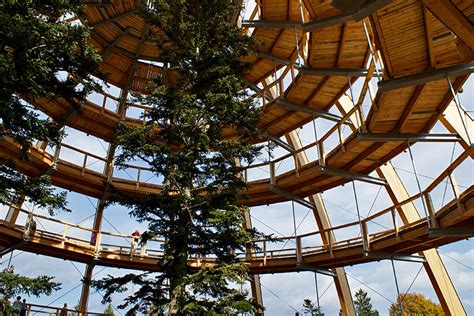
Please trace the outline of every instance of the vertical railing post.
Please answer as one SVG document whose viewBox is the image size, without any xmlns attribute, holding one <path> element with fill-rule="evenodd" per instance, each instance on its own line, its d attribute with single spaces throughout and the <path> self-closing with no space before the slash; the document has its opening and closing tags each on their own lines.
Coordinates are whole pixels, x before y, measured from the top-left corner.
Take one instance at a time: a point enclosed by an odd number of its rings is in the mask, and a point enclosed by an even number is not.
<svg viewBox="0 0 474 316">
<path fill-rule="evenodd" d="M 276 186 L 275 169 L 275 164 L 273 161 L 269 163 L 270 173 L 270 185 L 272 186 Z"/>
<path fill-rule="evenodd" d="M 299 171 L 300 165 L 299 160 L 297 156 L 297 153 L 293 153 L 293 157 L 294 161 L 295 169 L 297 177 L 299 177 L 300 176 Z"/>
<path fill-rule="evenodd" d="M 338 125 L 337 127 L 338 133 L 338 137 L 340 145 L 342 151 L 344 152 L 346 151 L 345 148 L 342 137 L 341 125 Z"/>
<path fill-rule="evenodd" d="M 83 162 L 81 175 L 84 176 L 85 172 L 85 170 L 87 162 L 88 154 L 84 154 L 84 157 Z"/>
<path fill-rule="evenodd" d="M 329 248 L 330 257 L 332 258 L 334 257 L 333 252 L 333 244 L 332 231 L 328 230 L 327 233 L 327 237 Z"/>
<path fill-rule="evenodd" d="M 399 235 L 399 230 L 397 222 L 397 216 L 396 218 L 395 208 L 392 208 L 391 211 L 392 222 L 393 224 L 396 238 L 398 239 Z"/>
<path fill-rule="evenodd" d="M 105 110 L 107 97 L 104 93 L 104 98 L 102 104 L 101 113 L 103 114 Z"/>
<path fill-rule="evenodd" d="M 300 236 L 296 236 L 296 264 L 300 264 L 303 263 L 302 249 L 301 242 L 301 238 Z"/>
<path fill-rule="evenodd" d="M 281 99 L 284 95 L 284 93 L 283 78 L 281 77 L 276 80 L 278 80 L 279 92 L 279 96 Z"/>
<path fill-rule="evenodd" d="M 68 224 L 65 223 L 64 225 L 62 237 L 62 246 L 64 246 L 67 234 L 68 228 Z"/>
<path fill-rule="evenodd" d="M 318 142 L 318 146 L 319 160 L 319 165 L 321 166 L 325 166 L 326 164 L 325 158 L 325 154 L 324 149 L 323 142 Z"/>
<path fill-rule="evenodd" d="M 460 198 L 460 194 L 461 194 L 455 178 L 451 171 L 448 176 L 449 181 L 451 185 L 454 195 L 454 196 L 456 199 L 456 203 L 458 207 L 459 212 L 462 213 L 464 212 L 464 208 L 461 202 Z"/>
<path fill-rule="evenodd" d="M 264 265 L 266 265 L 267 259 L 267 254 L 266 241 L 264 238 L 263 243 L 263 247 L 262 245 L 263 251 L 263 261 Z"/>
<path fill-rule="evenodd" d="M 139 188 L 140 178 L 141 173 L 141 169 L 142 168 L 138 167 L 137 176 L 136 186 L 137 190 Z"/>
<path fill-rule="evenodd" d="M 95 256 L 96 258 L 99 257 L 101 248 L 101 232 L 97 230 L 96 235 L 95 252 Z"/>
<path fill-rule="evenodd" d="M 368 232 L 367 222 L 365 221 L 361 221 L 361 228 L 362 234 L 363 248 L 364 252 L 366 252 L 370 251 L 370 238 Z"/>
<path fill-rule="evenodd" d="M 429 192 L 425 192 L 423 197 L 424 197 L 427 206 L 428 214 L 429 218 L 428 219 L 431 225 L 431 228 L 439 228 L 439 226 L 438 222 L 436 218 L 434 206 L 430 195 Z"/>
<path fill-rule="evenodd" d="M 53 166 L 56 166 L 58 161 L 61 149 L 61 143 L 60 143 L 56 146 L 55 151 L 53 158 Z"/>
</svg>

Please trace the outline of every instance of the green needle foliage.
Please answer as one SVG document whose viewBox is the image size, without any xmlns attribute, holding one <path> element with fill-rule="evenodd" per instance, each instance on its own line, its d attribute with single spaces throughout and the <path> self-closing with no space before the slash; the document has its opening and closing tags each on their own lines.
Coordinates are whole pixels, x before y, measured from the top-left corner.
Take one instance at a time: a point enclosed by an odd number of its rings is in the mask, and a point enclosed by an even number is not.
<svg viewBox="0 0 474 316">
<path fill-rule="evenodd" d="M 60 290 L 61 283 L 53 282 L 54 277 L 46 276 L 41 276 L 34 278 L 19 275 L 14 272 L 14 268 L 12 267 L 9 269 L 5 269 L 0 272 L 0 288 L 3 289 L 3 293 L 6 299 L 14 298 L 18 295 L 23 294 L 30 296 L 38 297 L 42 295 L 51 295 L 53 291 Z"/>
<path fill-rule="evenodd" d="M 355 294 L 355 300 L 354 302 L 356 310 L 357 315 L 366 316 L 378 316 L 379 314 L 377 310 L 373 310 L 373 307 L 371 303 L 371 298 L 369 297 L 367 292 L 361 289 L 358 289 Z"/>
<path fill-rule="evenodd" d="M 32 140 L 45 141 L 51 144 L 58 143 L 62 136 L 63 122 L 55 122 L 42 117 L 30 106 L 37 100 L 46 98 L 59 98 L 71 105 L 71 109 L 79 110 L 87 94 L 98 86 L 89 74 L 95 70 L 99 63 L 100 57 L 89 45 L 89 30 L 86 26 L 69 24 L 63 17 L 81 13 L 81 0 L 65 1 L 56 0 L 48 1 L 37 1 L 27 0 L 21 1 L 7 0 L 0 3 L 0 139 L 5 136 L 12 137 L 22 148 L 19 159 L 27 159 L 27 152 Z M 65 195 L 54 195 L 48 185 L 49 181 L 48 177 L 32 180 L 27 179 L 16 171 L 11 161 L 8 162 L 0 157 L 0 191 L 0 202 L 7 204 L 14 202 L 16 194 L 27 196 L 31 202 L 51 203 L 51 208 L 65 205 Z"/>
<path fill-rule="evenodd" d="M 316 306 L 318 305 L 311 300 L 309 299 L 304 299 L 303 304 L 303 313 L 304 311 L 305 315 L 316 316 L 322 316 L 326 315 L 322 312 L 322 307 L 320 306 Z"/>
<path fill-rule="evenodd" d="M 115 315 L 114 313 L 113 306 L 109 303 L 103 313 L 105 315 Z"/>
<path fill-rule="evenodd" d="M 253 100 L 244 90 L 244 73 L 248 66 L 243 60 L 255 46 L 252 39 L 241 32 L 230 20 L 234 9 L 228 0 L 190 0 L 163 1 L 154 1 L 148 15 L 150 22 L 166 34 L 166 42 L 161 45 L 160 59 L 167 68 L 163 76 L 150 85 L 150 95 L 139 97 L 140 103 L 153 106 L 146 116 L 147 124 L 142 128 L 120 127 L 117 143 L 121 153 L 116 160 L 118 164 L 138 160 L 147 165 L 164 180 L 162 194 L 137 197 L 116 194 L 112 188 L 111 199 L 131 208 L 131 214 L 139 220 L 149 223 L 149 230 L 142 235 L 142 242 L 154 237 L 165 239 L 163 246 L 164 254 L 160 262 L 161 274 L 130 274 L 119 278 L 109 277 L 93 283 L 96 288 L 106 291 L 106 301 L 115 292 L 124 292 L 129 284 L 139 285 L 140 289 L 126 299 L 122 307 L 135 311 L 159 312 L 165 306 L 171 315 L 214 313 L 226 314 L 253 310 L 255 306 L 244 291 L 239 290 L 239 284 L 247 280 L 247 269 L 236 257 L 236 252 L 243 252 L 257 232 L 244 229 L 244 212 L 249 210 L 241 203 L 245 184 L 239 176 L 242 170 L 238 162 L 251 162 L 260 153 L 260 148 L 250 145 L 250 140 L 261 135 L 258 129 L 259 110 Z M 187 261 L 198 256 L 212 256 L 216 258 L 215 263 L 196 270 L 188 266 Z M 234 137 L 225 139 L 222 135 L 224 130 L 235 130 Z"/>
</svg>

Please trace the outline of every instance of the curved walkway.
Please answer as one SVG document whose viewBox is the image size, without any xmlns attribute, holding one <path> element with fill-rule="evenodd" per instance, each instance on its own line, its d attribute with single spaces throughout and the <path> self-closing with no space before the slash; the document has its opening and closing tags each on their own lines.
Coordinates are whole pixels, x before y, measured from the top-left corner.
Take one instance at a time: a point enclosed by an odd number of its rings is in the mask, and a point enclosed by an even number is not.
<svg viewBox="0 0 474 316">
<path fill-rule="evenodd" d="M 463 229 L 470 228 L 471 236 L 474 225 L 474 186 L 471 186 L 457 198 L 449 202 L 432 216 L 428 222 L 426 218 L 398 227 L 395 220 L 393 227 L 382 231 L 372 232 L 368 230 L 368 223 L 382 216 L 395 212 L 395 208 L 416 199 L 418 195 L 366 218 L 361 223 L 355 222 L 331 228 L 329 231 L 314 232 L 302 235 L 278 238 L 274 242 L 263 240 L 255 242 L 260 249 L 252 253 L 239 253 L 238 257 L 247 263 L 251 274 L 274 273 L 307 270 L 327 269 L 390 258 L 405 258 L 411 254 L 470 237 L 461 233 Z M 4 221 L 0 221 L 0 239 L 5 247 L 16 247 L 21 250 L 85 263 L 92 263 L 96 265 L 152 271 L 160 271 L 159 259 L 162 253 L 160 240 L 149 241 L 146 249 L 139 246 L 132 236 L 103 232 L 98 233 L 93 239 L 96 243 L 90 242 L 84 235 L 93 233 L 91 229 L 45 216 L 30 214 L 28 218 L 41 221 L 42 225 L 58 224 L 64 228 L 57 233 L 39 228 L 32 233 L 26 226 L 10 226 Z M 313 241 L 320 234 L 327 234 L 328 236 L 348 227 L 361 228 L 363 235 L 335 242 L 330 242 L 328 246 L 319 245 Z M 188 262 L 190 268 L 198 268 L 205 264 L 211 264 L 215 261 L 211 258 L 194 258 Z M 459 234 L 453 234 L 452 228 L 456 229 Z M 271 245 L 284 243 L 284 247 Z M 68 231 L 72 230 L 76 231 L 75 236 Z"/>
</svg>

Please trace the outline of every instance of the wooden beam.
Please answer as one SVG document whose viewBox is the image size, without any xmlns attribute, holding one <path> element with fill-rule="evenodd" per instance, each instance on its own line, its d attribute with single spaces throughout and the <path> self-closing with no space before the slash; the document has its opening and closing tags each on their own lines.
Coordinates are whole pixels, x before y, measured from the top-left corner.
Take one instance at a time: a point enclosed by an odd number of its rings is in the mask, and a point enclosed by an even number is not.
<svg viewBox="0 0 474 316">
<path fill-rule="evenodd" d="M 344 316 L 356 316 L 353 301 L 347 278 L 344 268 L 334 268 L 336 274 L 334 280 L 342 312 Z M 322 194 L 319 193 L 309 196 L 310 202 L 316 206 L 313 209 L 313 214 L 318 225 L 319 231 L 330 229 L 332 226 L 324 203 Z M 303 147 L 301 140 L 297 132 L 293 131 L 286 135 L 287 142 L 293 146 L 297 150 Z M 297 153 L 296 157 L 300 165 L 303 166 L 309 163 L 309 159 L 304 151 Z M 329 241 L 325 233 L 321 235 L 323 244 L 328 246 Z M 333 241 L 335 240 L 335 236 L 331 230 L 330 234 Z"/>
<path fill-rule="evenodd" d="M 90 291 L 90 285 L 92 278 L 92 274 L 94 266 L 95 265 L 89 264 L 88 264 L 82 280 L 83 284 L 81 292 L 81 294 L 79 302 L 79 315 L 83 316 L 87 316 L 87 311 L 89 295 Z"/>
<path fill-rule="evenodd" d="M 444 312 L 448 315 L 467 315 L 465 310 L 446 269 L 436 249 L 430 249 L 419 253 L 426 258 L 424 266 L 434 289 L 443 308 Z M 395 205 L 409 197 L 408 193 L 393 165 L 390 162 L 377 169 L 377 173 L 382 177 L 386 179 L 388 186 L 386 186 L 387 192 Z M 399 215 L 405 225 L 418 221 L 421 217 L 413 202 L 410 202 L 398 208 Z"/>
<path fill-rule="evenodd" d="M 102 54 L 102 60 L 106 60 L 112 51 L 115 47 L 121 40 L 127 36 L 131 29 L 130 27 L 127 27 L 125 31 L 120 32 L 120 33 L 114 40 L 104 51 Z"/>
<path fill-rule="evenodd" d="M 461 13 L 451 1 L 447 0 L 423 0 L 423 4 L 448 28 L 456 35 L 464 41 L 468 45 L 474 50 L 474 28 L 473 24 L 469 21 L 465 15 Z"/>
<path fill-rule="evenodd" d="M 16 202 L 9 207 L 5 220 L 8 226 L 13 227 L 15 226 L 21 208 L 25 200 L 25 196 L 21 195 L 16 198 Z"/>
<path fill-rule="evenodd" d="M 404 127 L 408 121 L 419 98 L 422 92 L 426 85 L 423 84 L 416 87 L 407 105 L 404 110 L 403 114 L 394 130 L 397 132 L 399 132 L 404 129 Z"/>
<path fill-rule="evenodd" d="M 140 9 L 133 9 L 135 10 L 128 11 L 113 17 L 109 18 L 106 19 L 100 22 L 90 25 L 88 26 L 95 28 L 108 24 L 108 23 L 112 23 L 121 19 L 132 15 L 137 14 L 140 12 Z"/>
<path fill-rule="evenodd" d="M 432 37 L 432 33 L 431 16 L 425 5 L 423 5 L 423 17 L 425 32 L 425 36 L 427 48 L 427 53 L 430 63 L 430 67 L 435 69 L 436 65 L 436 59 L 434 53 L 434 47 Z"/>
<path fill-rule="evenodd" d="M 462 147 L 466 150 L 471 150 L 471 146 L 473 145 L 474 131 L 474 120 L 462 107 L 458 112 L 458 108 L 453 100 L 448 106 L 440 118 L 441 123 L 447 128 L 450 132 L 459 134 L 461 138 L 461 142 Z M 474 158 L 474 152 L 472 152 L 470 156 Z"/>
<path fill-rule="evenodd" d="M 344 50 L 347 31 L 348 27 L 346 22 L 342 26 L 342 28 L 340 34 L 339 47 L 337 53 L 336 61 L 335 64 L 335 68 L 339 68 L 340 62 L 341 64 L 342 57 Z"/>
</svg>

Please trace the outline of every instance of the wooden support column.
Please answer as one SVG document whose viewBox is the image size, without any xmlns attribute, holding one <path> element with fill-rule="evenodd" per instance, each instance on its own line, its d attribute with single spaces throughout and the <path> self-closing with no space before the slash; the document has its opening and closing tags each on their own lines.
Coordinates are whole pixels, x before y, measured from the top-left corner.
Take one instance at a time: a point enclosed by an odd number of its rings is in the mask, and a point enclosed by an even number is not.
<svg viewBox="0 0 474 316">
<path fill-rule="evenodd" d="M 94 266 L 93 264 L 88 264 L 85 271 L 82 282 L 84 282 L 83 283 L 80 300 L 80 310 L 79 315 L 83 316 L 87 315 L 87 307 L 90 290 L 90 285 L 92 278 L 92 274 Z"/>
<path fill-rule="evenodd" d="M 96 250 L 100 240 L 98 233 L 100 233 L 104 210 L 109 194 L 108 190 L 106 187 L 101 198 L 97 203 L 96 212 L 92 229 L 90 244 L 96 246 Z M 80 301 L 79 303 L 81 312 L 87 313 L 87 308 L 90 289 L 90 282 L 92 277 L 92 273 L 94 266 L 93 262 L 86 265 Z M 104 174 L 108 182 L 110 182 L 113 174 L 114 166 L 113 162 L 116 150 L 116 144 L 110 143 L 108 149 L 106 161 L 104 169 Z M 126 110 L 126 101 L 128 94 L 128 90 L 122 90 L 120 97 L 122 101 L 119 103 L 118 112 L 120 118 L 123 118 Z M 129 80 L 132 76 L 130 74 Z"/>
<path fill-rule="evenodd" d="M 9 207 L 5 220 L 6 221 L 8 226 L 13 227 L 16 223 L 20 210 L 23 204 L 25 199 L 25 195 L 21 195 L 19 196 L 18 196 L 15 203 Z"/>
<path fill-rule="evenodd" d="M 424 267 L 446 315 L 467 315 L 447 271 L 444 266 L 442 261 L 436 249 L 431 249 L 420 253 L 420 255 L 425 257 Z M 387 181 L 386 189 L 394 204 L 396 204 L 410 197 L 392 164 L 390 162 L 375 170 L 379 176 L 383 178 Z M 415 221 L 421 218 L 418 211 L 413 203 L 408 203 L 397 209 L 403 224 L 407 224 Z M 343 116 L 353 107 L 350 101 L 342 97 L 337 103 L 337 107 Z M 461 134 L 460 131 L 448 128 L 450 131 Z M 461 127 L 460 121 L 456 121 L 456 126 Z M 356 120 L 351 118 L 352 122 L 356 124 Z M 457 111 L 455 107 L 451 111 Z M 444 118 L 452 116 L 448 115 Z"/>
<path fill-rule="evenodd" d="M 454 101 L 452 101 L 445 110 L 443 114 L 439 117 L 441 122 L 446 128 L 450 132 L 459 134 L 461 138 L 460 144 L 465 150 L 469 150 L 473 144 L 474 138 L 474 121 L 470 115 L 464 111 L 461 107 L 459 112 L 458 109 Z M 474 158 L 474 152 L 471 152 L 471 158 Z"/>
<path fill-rule="evenodd" d="M 460 299 L 446 269 L 436 249 L 430 249 L 419 253 L 420 255 L 425 257 L 424 267 L 446 315 L 467 315 Z M 386 188 L 394 205 L 410 197 L 406 189 L 392 164 L 390 162 L 377 169 L 378 175 L 386 179 L 388 184 Z M 398 208 L 399 215 L 405 225 L 418 220 L 421 218 L 414 204 L 410 202 Z"/>
<path fill-rule="evenodd" d="M 340 267 L 335 269 L 336 275 L 334 278 L 334 282 L 336 287 L 341 308 L 344 316 L 356 316 L 355 312 L 354 305 L 347 278 L 344 268 Z M 313 214 L 320 230 L 329 229 L 331 226 L 321 194 L 314 194 L 309 197 L 311 202 L 316 205 L 316 209 L 313 209 Z M 297 150 L 303 147 L 299 136 L 295 130 L 286 135 L 287 143 Z M 304 151 L 295 155 L 299 166 L 303 166 L 309 162 L 308 158 Z M 325 246 L 329 246 L 329 239 L 333 241 L 335 240 L 334 236 L 331 231 L 330 238 L 326 238 L 326 234 L 322 234 L 322 240 Z M 270 90 L 272 97 L 275 98 L 277 94 L 276 90 L 273 86 Z M 268 83 L 269 79 L 264 80 Z"/>
<path fill-rule="evenodd" d="M 338 295 L 341 308 L 344 316 L 349 316 L 356 315 L 355 312 L 353 301 L 345 271 L 343 267 L 335 268 L 336 275 L 334 281 Z M 309 196 L 311 202 L 317 206 L 312 211 L 318 225 L 319 230 L 331 229 L 331 224 L 323 201 L 322 194 L 319 193 Z M 287 142 L 297 150 L 303 147 L 299 136 L 295 130 L 286 135 Z M 300 166 L 303 166 L 309 163 L 306 153 L 304 151 L 297 153 L 296 157 Z M 331 231 L 328 239 L 325 234 L 321 234 L 322 240 L 324 245 L 329 245 L 329 238 L 334 242 L 335 238 Z"/>
</svg>

